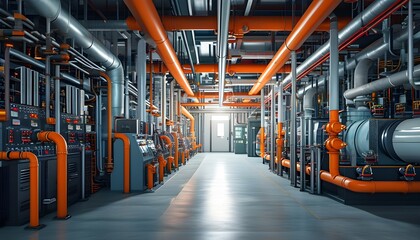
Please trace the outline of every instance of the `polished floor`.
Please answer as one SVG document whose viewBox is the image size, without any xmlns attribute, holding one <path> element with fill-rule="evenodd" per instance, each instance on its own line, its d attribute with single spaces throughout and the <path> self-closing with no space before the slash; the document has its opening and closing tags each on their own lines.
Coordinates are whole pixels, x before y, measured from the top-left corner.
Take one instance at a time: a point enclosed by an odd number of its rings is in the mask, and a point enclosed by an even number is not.
<svg viewBox="0 0 420 240">
<path fill-rule="evenodd" d="M 23 227 L 0 227 L 0 240 L 36 239 L 45 240 L 148 239 L 207 239 L 211 240 L 238 239 L 320 239 L 324 240 L 371 239 L 420 239 L 420 206 L 362 206 L 354 207 L 344 205 L 324 196 L 317 196 L 292 188 L 287 180 L 270 173 L 258 158 L 249 158 L 244 155 L 237 155 L 229 153 L 206 153 L 197 155 L 184 166 L 154 193 L 125 195 L 116 192 L 102 191 L 92 196 L 89 201 L 79 203 L 69 208 L 72 218 L 66 221 L 53 220 L 53 214 L 42 218 L 40 222 L 47 225 L 44 229 L 37 231 L 24 230 Z"/>
</svg>

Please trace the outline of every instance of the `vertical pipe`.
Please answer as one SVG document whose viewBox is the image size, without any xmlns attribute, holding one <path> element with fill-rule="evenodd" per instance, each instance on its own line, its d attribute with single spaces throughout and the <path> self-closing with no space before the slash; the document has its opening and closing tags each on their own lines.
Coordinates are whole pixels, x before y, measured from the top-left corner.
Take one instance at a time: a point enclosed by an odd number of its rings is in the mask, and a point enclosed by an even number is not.
<svg viewBox="0 0 420 240">
<path fill-rule="evenodd" d="M 84 144 L 81 144 L 82 149 L 81 164 L 81 195 L 81 199 L 84 200 L 85 198 L 85 183 L 86 181 L 85 176 L 86 178 L 85 169 L 85 151 L 86 149 Z"/>
<path fill-rule="evenodd" d="M 304 191 L 305 187 L 305 160 L 304 162 L 305 153 L 304 155 L 306 144 L 306 121 L 304 116 L 303 115 L 300 117 L 301 121 L 301 131 L 300 150 L 300 164 L 301 168 L 300 173 L 300 191 Z"/>
<path fill-rule="evenodd" d="M 278 150 L 278 155 L 277 153 L 278 159 L 278 168 L 277 170 L 279 175 L 282 176 L 283 176 L 283 174 L 281 162 L 281 158 L 283 149 L 282 150 L 283 143 L 283 139 L 282 132 L 284 115 L 283 102 L 283 86 L 282 82 L 280 82 L 278 88 L 278 132 L 279 142 L 277 152 Z"/>
<path fill-rule="evenodd" d="M 124 94 L 125 96 L 124 112 L 124 116 L 127 120 L 129 117 L 129 100 L 130 102 L 129 95 L 129 90 L 128 92 L 129 87 L 128 86 L 129 80 L 127 77 L 125 80 Z"/>
<path fill-rule="evenodd" d="M 265 113 L 264 96 L 264 88 L 262 88 L 261 91 L 261 111 L 260 128 L 260 157 L 262 157 L 263 159 L 265 152 L 264 135 L 264 131 Z M 263 161 L 264 163 L 264 158 Z"/>
<path fill-rule="evenodd" d="M 1 120 L 4 121 L 8 121 L 10 112 L 10 49 L 12 45 L 6 44 L 4 55 L 5 60 L 4 61 L 4 73 L 5 77 L 4 81 L 5 89 L 5 114 L 4 119 Z"/>
<path fill-rule="evenodd" d="M 413 77 L 413 71 L 414 65 L 413 67 L 414 62 L 413 43 L 413 11 L 412 0 L 409 0 L 408 3 L 408 57 L 408 66 L 407 64 L 408 79 L 410 83 L 415 90 L 420 90 L 420 86 L 416 85 L 416 84 Z"/>
<path fill-rule="evenodd" d="M 60 100 L 60 65 L 56 64 L 58 65 L 55 65 L 55 88 L 55 99 L 54 97 L 55 102 L 54 106 L 55 114 L 55 120 L 56 118 L 55 125 L 55 132 L 60 133 L 61 124 L 60 121 L 61 116 L 61 112 L 60 107 L 61 109 Z"/>
<path fill-rule="evenodd" d="M 318 147 L 316 147 L 316 174 L 317 184 L 316 186 L 317 190 L 317 194 L 321 194 L 321 179 L 320 175 L 321 165 L 321 149 Z"/>
<path fill-rule="evenodd" d="M 271 90 L 271 94 L 272 98 L 271 104 L 270 123 L 271 121 L 270 136 L 271 139 L 270 144 L 270 168 L 272 172 L 275 172 L 274 165 L 275 167 L 275 160 L 276 156 L 275 151 L 275 136 L 274 138 L 275 132 L 275 101 L 276 103 L 275 94 L 275 86 L 273 85 Z"/>
<path fill-rule="evenodd" d="M 166 127 L 166 75 L 165 73 L 161 80 L 161 113 L 162 121 L 161 119 L 162 125 L 162 131 L 164 131 Z"/>
<path fill-rule="evenodd" d="M 290 148 L 291 162 L 290 169 L 291 185 L 295 187 L 297 186 L 297 181 L 296 183 L 297 178 L 296 173 L 296 139 L 297 141 L 296 134 L 297 134 L 296 127 L 296 72 L 296 52 L 292 50 L 291 57 L 291 63 L 292 67 L 291 71 L 292 75 L 291 100 L 291 104 L 290 125 Z"/>
<path fill-rule="evenodd" d="M 97 161 L 97 165 L 100 175 L 103 175 L 104 171 L 103 170 L 103 164 L 102 160 L 104 155 L 104 147 L 102 147 L 103 142 L 102 139 L 102 131 L 96 131 L 97 144 L 96 145 L 96 150 L 98 154 L 96 161 Z M 101 129 L 102 125 L 102 116 L 101 112 L 102 106 L 102 90 L 98 90 L 98 95 L 96 96 L 97 102 L 96 100 L 95 115 L 97 120 L 95 124 L 95 129 Z"/>
<path fill-rule="evenodd" d="M 138 102 L 137 109 L 137 118 L 141 121 L 146 122 L 146 105 L 144 99 L 145 101 L 146 91 L 146 56 L 147 58 L 146 51 L 146 42 L 143 38 L 138 41 L 137 52 L 136 73 L 137 71 L 137 88 L 139 92 L 138 91 L 137 104 Z"/>
<path fill-rule="evenodd" d="M 330 66 L 329 97 L 329 110 L 339 110 L 339 70 L 338 47 L 338 31 L 337 16 L 333 16 L 331 19 L 330 42 Z"/>
<path fill-rule="evenodd" d="M 315 152 L 315 148 L 311 147 L 310 150 L 310 170 L 311 168 L 310 177 L 310 193 L 314 194 L 315 192 Z"/>
<path fill-rule="evenodd" d="M 174 115 L 174 83 L 176 82 L 172 81 L 171 80 L 170 86 L 169 97 L 170 95 L 169 100 L 169 119 L 174 122 L 175 122 Z"/>
</svg>

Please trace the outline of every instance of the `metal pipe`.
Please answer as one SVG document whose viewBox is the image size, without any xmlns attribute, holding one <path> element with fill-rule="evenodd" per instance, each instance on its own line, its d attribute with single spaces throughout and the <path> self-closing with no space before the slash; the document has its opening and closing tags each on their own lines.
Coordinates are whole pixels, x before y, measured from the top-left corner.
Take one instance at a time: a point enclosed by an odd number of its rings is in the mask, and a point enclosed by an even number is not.
<svg viewBox="0 0 420 240">
<path fill-rule="evenodd" d="M 300 166 L 305 166 L 305 156 L 306 138 L 306 121 L 304 116 L 301 116 L 300 119 L 301 132 L 300 147 L 300 158 L 299 160 Z M 304 191 L 306 186 L 305 179 L 306 176 L 305 175 L 304 171 L 300 171 L 300 191 Z"/>
<path fill-rule="evenodd" d="M 192 96 L 193 92 L 182 70 L 181 66 L 174 50 L 170 42 L 154 5 L 152 0 L 147 0 L 139 2 L 134 0 L 123 0 L 131 12 L 134 16 L 137 22 L 140 22 L 144 24 L 147 32 L 148 32 L 156 43 L 158 51 L 163 61 L 168 68 L 175 79 L 181 87 L 188 95 Z"/>
<path fill-rule="evenodd" d="M 226 1 L 218 0 L 218 7 L 222 10 L 217 14 L 221 15 L 217 19 L 221 21 L 218 24 L 218 33 L 219 39 L 218 43 L 219 51 L 219 69 L 218 73 L 219 81 L 219 106 L 222 107 L 224 99 L 224 88 L 226 71 L 227 51 L 228 35 L 230 8 L 230 1 Z"/>
<path fill-rule="evenodd" d="M 281 162 L 282 158 L 283 147 L 284 141 L 284 134 L 283 130 L 284 116 L 285 114 L 283 104 L 284 103 L 283 98 L 283 86 L 281 82 L 279 82 L 278 91 L 278 141 L 277 148 L 278 168 L 278 174 L 283 177 L 283 173 L 280 162 Z"/>
<path fill-rule="evenodd" d="M 381 91 L 390 88 L 402 85 L 406 83 L 409 83 L 408 78 L 408 71 L 403 71 L 396 73 L 384 78 L 379 79 L 358 87 L 356 88 L 350 89 L 344 92 L 344 97 L 347 99 L 353 99 L 357 97 L 357 96 L 369 94 L 376 91 Z M 413 73 L 413 77 L 416 78 L 420 77 L 420 65 L 415 65 Z"/>
<path fill-rule="evenodd" d="M 408 31 L 408 62 L 407 64 L 408 80 L 412 87 L 416 90 L 420 90 L 420 85 L 419 85 L 414 81 L 413 74 L 414 57 L 413 48 L 413 11 L 412 0 L 409 0 L 408 3 L 408 27 L 407 25 Z"/>
<path fill-rule="evenodd" d="M 13 45 L 7 44 L 6 45 L 4 53 L 4 66 L 3 64 L 4 70 L 4 80 L 5 96 L 4 94 L 5 100 L 4 98 L 5 105 L 5 109 L 0 109 L 0 121 L 1 121 L 5 122 L 9 120 L 10 108 L 10 50 L 12 46 Z"/>
<path fill-rule="evenodd" d="M 42 131 L 37 134 L 37 139 L 42 142 L 54 142 L 56 145 L 56 152 L 57 162 L 56 160 L 57 168 L 57 200 L 57 213 L 56 217 L 59 219 L 67 219 L 71 217 L 68 215 L 67 204 L 67 180 L 68 182 L 67 173 L 68 175 L 67 168 L 67 143 L 63 136 L 56 132 Z"/>
<path fill-rule="evenodd" d="M 86 197 L 85 194 L 86 188 L 85 190 L 86 182 L 86 149 L 85 144 L 81 144 L 82 151 L 81 154 L 82 154 L 81 157 L 81 198 L 83 201 Z M 90 179 L 89 180 L 90 182 Z"/>
<path fill-rule="evenodd" d="M 270 162 L 270 168 L 272 172 L 275 172 L 274 165 L 276 157 L 275 150 L 275 137 L 274 139 L 275 131 L 275 102 L 277 101 L 271 101 L 270 121 L 271 125 L 270 130 L 270 139 L 271 137 L 270 146 L 270 156 L 272 156 L 272 160 Z M 272 86 L 271 93 L 274 97 L 275 90 L 275 86 Z M 277 159 L 278 162 L 281 159 Z"/>
<path fill-rule="evenodd" d="M 231 16 L 229 20 L 229 32 L 236 36 L 242 36 L 250 32 L 264 32 L 293 31 L 294 21 L 298 21 L 302 18 L 296 16 L 294 20 L 291 16 Z M 161 17 L 163 26 L 166 31 L 216 31 L 218 26 L 218 20 L 216 16 L 170 16 L 166 15 Z M 116 31 L 135 30 L 140 31 L 144 30 L 131 15 L 124 21 L 109 20 L 105 22 L 98 20 L 90 20 L 83 23 L 90 31 Z M 328 32 L 329 30 L 329 25 L 328 21 L 322 21 L 320 25 L 315 27 L 315 31 L 321 32 L 319 31 Z M 345 18 L 339 20 L 340 29 L 344 27 L 351 19 Z"/>
<path fill-rule="evenodd" d="M 265 126 L 265 107 L 263 99 L 264 99 L 264 88 L 262 88 L 260 93 L 261 97 L 261 101 L 260 106 L 261 104 L 261 108 L 260 131 L 260 157 L 262 157 L 263 158 L 265 154 L 265 142 L 264 144 L 265 139 L 264 134 L 265 136 L 264 130 Z"/>
<path fill-rule="evenodd" d="M 238 64 L 230 64 L 226 66 L 225 73 L 230 74 L 228 75 L 233 75 L 241 73 L 259 73 L 263 72 L 266 67 L 266 64 L 256 64 L 240 63 Z M 218 64 L 195 64 L 194 67 L 195 73 L 217 73 L 219 68 Z M 148 63 L 146 69 L 148 74 L 152 68 L 153 73 L 167 73 L 169 72 L 168 68 L 164 65 L 160 65 L 156 64 L 151 67 Z M 185 74 L 191 74 L 193 73 L 191 65 L 182 65 L 182 69 Z M 290 65 L 285 65 L 279 69 L 277 73 L 290 73 Z"/>
<path fill-rule="evenodd" d="M 340 4 L 341 0 L 315 0 L 310 5 L 285 41 L 268 65 L 264 72 L 260 76 L 258 81 L 250 91 L 249 94 L 254 95 L 265 85 L 278 70 L 281 67 L 287 62 L 292 51 L 297 50 L 304 42 L 315 30 L 317 26 L 321 24 L 322 21 Z"/>
<path fill-rule="evenodd" d="M 297 148 L 296 150 L 297 138 L 296 115 L 297 109 L 296 111 L 297 106 L 296 91 L 296 52 L 292 50 L 291 55 L 292 73 L 292 77 L 294 80 L 292 81 L 291 96 L 290 130 L 290 156 L 291 164 L 290 171 L 291 185 L 295 187 L 297 186 L 296 165 L 296 160 Z"/>
<path fill-rule="evenodd" d="M 361 29 L 365 29 L 365 24 L 369 23 L 375 19 L 380 15 L 385 13 L 387 9 L 391 7 L 395 4 L 399 2 L 394 0 L 377 0 L 371 4 L 362 12 L 358 15 L 345 27 L 339 32 L 338 39 L 340 45 L 348 40 Z M 299 76 L 309 69 L 309 68 L 323 57 L 329 53 L 330 42 L 325 42 L 318 50 L 313 53 L 301 64 L 299 66 L 297 70 L 297 75 Z M 292 78 L 290 74 L 284 79 L 285 86 L 291 82 Z"/>
<path fill-rule="evenodd" d="M 146 63 L 147 61 L 146 56 L 147 58 L 146 49 L 146 42 L 143 38 L 138 41 L 137 50 L 136 73 L 137 71 L 137 83 L 138 95 L 137 100 L 138 104 L 137 111 L 137 118 L 141 121 L 146 122 L 146 105 L 144 100 L 146 95 L 146 83 L 147 79 L 146 74 Z"/>
<path fill-rule="evenodd" d="M 354 74 L 354 88 L 356 88 L 362 85 L 364 85 L 368 83 L 368 76 L 369 70 L 372 65 L 373 61 L 370 59 L 367 58 L 365 59 L 360 60 L 355 69 Z"/>
<path fill-rule="evenodd" d="M 54 102 L 54 112 L 55 124 L 54 126 L 55 132 L 60 133 L 61 129 L 61 120 L 60 122 L 61 116 L 61 104 L 60 100 L 61 96 L 60 69 L 60 65 L 55 65 L 55 69 L 54 88 L 54 92 L 55 90 L 54 97 L 55 95 Z M 48 107 L 46 110 L 49 111 Z"/>
<path fill-rule="evenodd" d="M 329 110 L 339 110 L 339 85 L 338 64 L 339 60 L 338 39 L 338 31 L 337 18 L 338 17 L 334 16 L 330 18 L 331 23 L 330 36 L 330 59 L 329 66 L 330 70 L 329 85 Z"/>
<path fill-rule="evenodd" d="M 164 131 L 166 127 L 166 91 L 166 76 L 165 74 L 161 80 L 161 116 L 162 127 L 162 131 Z"/>
</svg>

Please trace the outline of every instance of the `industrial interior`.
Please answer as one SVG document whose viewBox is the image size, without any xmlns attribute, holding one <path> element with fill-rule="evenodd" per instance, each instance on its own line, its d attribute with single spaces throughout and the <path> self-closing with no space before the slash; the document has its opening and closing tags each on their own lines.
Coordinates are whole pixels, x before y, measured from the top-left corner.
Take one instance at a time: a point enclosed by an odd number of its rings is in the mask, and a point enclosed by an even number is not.
<svg viewBox="0 0 420 240">
<path fill-rule="evenodd" d="M 420 105 L 420 0 L 161 0 L 1 0 L 0 12 L 0 239 L 304 239 L 366 239 L 380 236 L 384 239 L 415 239 L 420 233 L 420 175 Z"/>
</svg>

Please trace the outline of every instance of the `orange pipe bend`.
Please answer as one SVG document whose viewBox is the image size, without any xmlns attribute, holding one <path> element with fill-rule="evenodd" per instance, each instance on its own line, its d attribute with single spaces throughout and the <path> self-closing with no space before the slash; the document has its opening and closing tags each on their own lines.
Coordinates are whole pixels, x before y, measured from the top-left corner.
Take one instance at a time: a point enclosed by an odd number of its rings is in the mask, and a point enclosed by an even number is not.
<svg viewBox="0 0 420 240">
<path fill-rule="evenodd" d="M 67 145 L 66 141 L 62 135 L 56 132 L 42 131 L 37 134 L 38 141 L 47 142 L 53 142 L 56 144 L 57 166 L 57 219 L 66 219 L 69 217 L 67 207 L 67 180 L 68 182 L 67 173 Z"/>
<path fill-rule="evenodd" d="M 152 190 L 154 185 L 154 175 L 156 172 L 155 168 L 153 164 L 146 164 L 147 172 L 147 188 L 150 190 Z"/>
<path fill-rule="evenodd" d="M 279 49 L 257 81 L 249 92 L 250 95 L 254 95 L 258 93 L 271 78 L 289 59 L 291 52 L 298 49 L 305 41 L 334 9 L 341 3 L 341 0 L 314 0 L 309 6 L 283 44 Z"/>
<path fill-rule="evenodd" d="M 174 157 L 170 156 L 167 158 L 167 165 L 166 163 L 168 173 L 170 174 L 172 170 L 172 164 L 174 160 Z"/>
<path fill-rule="evenodd" d="M 175 148 L 175 154 L 174 158 L 175 168 L 178 169 L 179 167 L 179 146 L 177 134 L 176 132 L 172 132 L 171 134 L 173 135 L 175 142 L 174 146 Z"/>
<path fill-rule="evenodd" d="M 169 153 L 170 155 L 168 156 L 172 156 L 172 149 L 173 145 L 171 140 L 168 136 L 164 135 L 161 135 L 160 138 L 161 139 L 165 142 L 166 146 L 167 144 L 169 148 Z"/>
<path fill-rule="evenodd" d="M 182 70 L 180 63 L 176 54 L 168 37 L 152 0 L 145 0 L 141 1 L 131 0 L 123 0 L 131 12 L 137 23 L 142 23 L 145 27 L 145 29 L 149 34 L 156 44 L 157 50 L 163 61 L 177 82 L 180 86 L 189 96 L 193 96 L 193 92 Z"/>
<path fill-rule="evenodd" d="M 0 152 L 0 160 L 14 160 L 27 159 L 29 160 L 30 180 L 30 185 L 29 189 L 30 193 L 30 208 L 29 206 L 30 213 L 29 228 L 40 228 L 41 226 L 39 222 L 39 164 L 37 156 L 30 152 Z"/>
<path fill-rule="evenodd" d="M 105 79 L 107 83 L 107 95 L 108 93 L 107 102 L 107 107 L 108 111 L 107 116 L 107 145 L 107 154 L 108 156 L 106 164 L 106 169 L 107 173 L 111 173 L 113 169 L 112 152 L 112 100 L 112 80 L 105 72 L 99 71 L 99 75 Z"/>
<path fill-rule="evenodd" d="M 160 154 L 158 155 L 159 169 L 159 183 L 163 182 L 164 178 L 164 169 L 166 166 L 167 162 L 164 158 L 162 154 Z"/>
<path fill-rule="evenodd" d="M 123 159 L 123 192 L 125 193 L 129 193 L 130 191 L 130 143 L 129 139 L 125 134 L 119 133 L 115 133 L 114 136 L 117 140 L 118 139 L 122 140 L 123 144 L 124 154 Z"/>
</svg>

